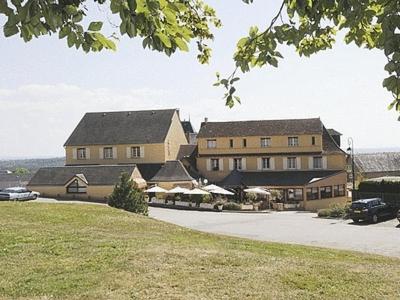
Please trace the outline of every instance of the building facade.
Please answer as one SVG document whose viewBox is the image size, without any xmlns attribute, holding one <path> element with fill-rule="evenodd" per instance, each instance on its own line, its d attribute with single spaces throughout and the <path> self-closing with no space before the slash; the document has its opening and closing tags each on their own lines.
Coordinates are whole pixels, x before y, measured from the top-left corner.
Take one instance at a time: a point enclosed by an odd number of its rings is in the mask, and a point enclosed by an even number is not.
<svg viewBox="0 0 400 300">
<path fill-rule="evenodd" d="M 262 186 L 281 190 L 285 201 L 294 203 L 306 209 L 324 207 L 333 202 L 345 202 L 346 176 L 346 155 L 340 148 L 319 119 L 273 120 L 228 122 L 203 122 L 198 135 L 198 147 L 197 168 L 202 175 L 210 181 L 219 183 L 226 186 Z M 246 182 L 242 177 L 257 179 Z M 307 200 L 314 201 L 313 204 L 307 204 Z M 293 179 L 303 177 L 298 182 Z"/>
</svg>

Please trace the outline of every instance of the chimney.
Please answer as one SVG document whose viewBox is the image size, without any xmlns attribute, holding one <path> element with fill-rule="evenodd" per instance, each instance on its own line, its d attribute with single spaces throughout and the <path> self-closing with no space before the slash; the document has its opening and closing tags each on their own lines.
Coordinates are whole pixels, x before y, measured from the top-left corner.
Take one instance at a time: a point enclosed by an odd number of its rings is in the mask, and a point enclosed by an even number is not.
<svg viewBox="0 0 400 300">
<path fill-rule="evenodd" d="M 207 124 L 208 122 L 208 117 L 205 117 L 204 119 L 204 123 Z"/>
</svg>

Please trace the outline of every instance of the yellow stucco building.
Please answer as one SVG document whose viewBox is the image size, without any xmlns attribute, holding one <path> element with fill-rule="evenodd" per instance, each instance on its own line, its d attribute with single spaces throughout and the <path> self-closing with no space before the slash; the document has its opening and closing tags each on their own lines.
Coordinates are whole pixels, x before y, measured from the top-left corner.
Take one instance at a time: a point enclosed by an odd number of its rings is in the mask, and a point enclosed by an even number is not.
<svg viewBox="0 0 400 300">
<path fill-rule="evenodd" d="M 340 148 L 337 142 L 338 137 L 330 135 L 319 118 L 308 119 L 274 120 L 223 122 L 203 122 L 197 137 L 198 145 L 197 167 L 200 173 L 210 181 L 215 182 L 226 187 L 250 187 L 259 186 L 279 190 L 285 202 L 308 210 L 314 210 L 328 206 L 333 203 L 346 203 L 346 155 Z"/>
</svg>

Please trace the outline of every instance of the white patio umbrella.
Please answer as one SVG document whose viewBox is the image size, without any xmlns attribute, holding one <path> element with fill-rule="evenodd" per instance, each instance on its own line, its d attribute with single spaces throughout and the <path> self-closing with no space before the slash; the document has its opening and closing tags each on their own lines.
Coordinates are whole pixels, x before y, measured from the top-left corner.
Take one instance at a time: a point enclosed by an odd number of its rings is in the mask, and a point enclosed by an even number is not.
<svg viewBox="0 0 400 300">
<path fill-rule="evenodd" d="M 270 195 L 271 193 L 267 191 L 264 190 L 264 189 L 257 187 L 254 188 L 244 189 L 244 192 L 249 193 L 253 193 L 263 195 Z"/>
<path fill-rule="evenodd" d="M 178 186 L 166 192 L 169 194 L 182 194 L 188 191 L 189 191 L 189 189 L 178 187 L 180 186 Z"/>
<path fill-rule="evenodd" d="M 219 186 L 213 184 L 209 184 L 211 185 L 208 185 L 204 187 L 203 186 L 203 190 L 209 191 L 220 188 Z"/>
<path fill-rule="evenodd" d="M 158 186 L 155 186 L 149 189 L 145 190 L 146 193 L 165 193 L 168 191 Z"/>
<path fill-rule="evenodd" d="M 209 192 L 213 194 L 228 195 L 234 195 L 234 193 L 219 187 L 219 188 L 214 189 L 209 191 Z"/>
<path fill-rule="evenodd" d="M 192 195 L 206 195 L 210 194 L 209 192 L 202 190 L 198 188 L 194 188 L 193 190 L 189 190 L 183 194 Z"/>
</svg>

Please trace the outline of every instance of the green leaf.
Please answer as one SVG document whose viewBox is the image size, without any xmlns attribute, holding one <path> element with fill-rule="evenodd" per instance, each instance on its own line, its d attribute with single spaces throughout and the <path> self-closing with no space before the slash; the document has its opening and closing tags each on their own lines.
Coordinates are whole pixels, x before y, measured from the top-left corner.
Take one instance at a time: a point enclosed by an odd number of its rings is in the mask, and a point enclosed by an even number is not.
<svg viewBox="0 0 400 300">
<path fill-rule="evenodd" d="M 3 30 L 4 32 L 5 37 L 9 37 L 14 35 L 18 33 L 19 31 L 18 27 L 15 25 L 11 25 L 13 26 L 4 26 Z"/>
<path fill-rule="evenodd" d="M 172 45 L 170 39 L 169 40 L 168 36 L 163 33 L 157 33 L 156 36 L 160 38 L 161 42 L 168 48 L 171 48 Z"/>
<path fill-rule="evenodd" d="M 181 51 L 185 51 L 185 52 L 189 51 L 189 50 L 188 46 L 186 42 L 179 38 L 176 38 L 175 41 L 176 44 Z"/>
<path fill-rule="evenodd" d="M 88 28 L 89 31 L 100 31 L 102 27 L 103 23 L 101 22 L 91 22 Z"/>
</svg>

